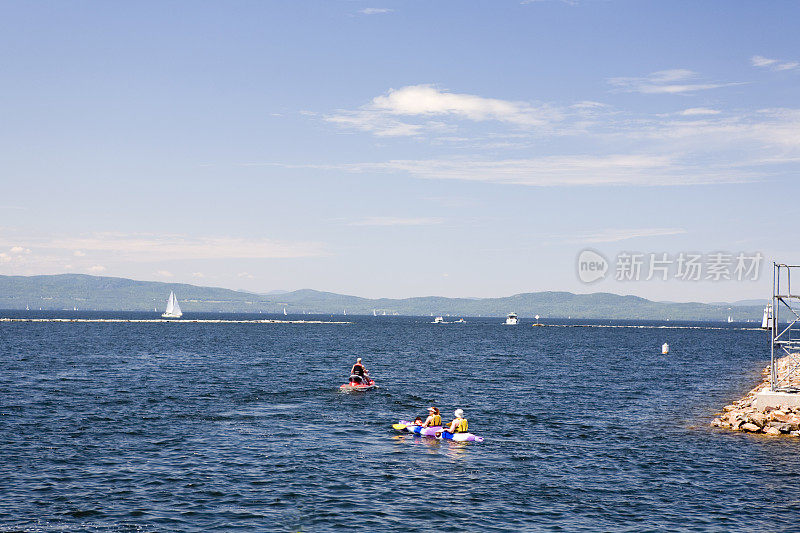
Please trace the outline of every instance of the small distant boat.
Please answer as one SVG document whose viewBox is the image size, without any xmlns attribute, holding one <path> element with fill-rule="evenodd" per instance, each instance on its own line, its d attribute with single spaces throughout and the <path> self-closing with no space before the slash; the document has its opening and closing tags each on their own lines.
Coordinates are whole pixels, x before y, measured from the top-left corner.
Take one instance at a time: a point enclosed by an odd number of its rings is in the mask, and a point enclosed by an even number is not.
<svg viewBox="0 0 800 533">
<path fill-rule="evenodd" d="M 733 321 L 732 317 L 729 315 L 727 319 L 727 321 L 728 323 L 732 323 Z"/>
<path fill-rule="evenodd" d="M 460 318 L 460 319 L 454 322 L 455 323 L 466 323 L 466 320 L 462 318 Z"/>
<path fill-rule="evenodd" d="M 762 318 L 761 329 L 773 329 L 773 312 L 772 303 L 768 303 L 764 310 L 764 313 Z"/>
<path fill-rule="evenodd" d="M 287 315 L 287 311 L 285 307 L 283 309 L 283 314 L 286 315 Z"/>
<path fill-rule="evenodd" d="M 343 315 L 346 316 L 347 314 L 346 309 L 343 310 Z"/>
<path fill-rule="evenodd" d="M 170 294 L 165 312 L 162 315 L 163 318 L 182 318 L 182 313 L 177 299 L 175 296 L 173 291 L 171 291 Z"/>
<path fill-rule="evenodd" d="M 668 343 L 664 343 L 662 346 L 662 353 L 663 355 L 667 355 L 669 352 L 669 345 Z"/>
<path fill-rule="evenodd" d="M 377 316 L 376 310 L 374 308 L 373 311 L 373 316 Z"/>
<path fill-rule="evenodd" d="M 517 325 L 518 323 L 518 318 L 517 314 L 512 312 L 507 315 L 507 318 L 505 322 L 505 325 Z"/>
<path fill-rule="evenodd" d="M 437 316 L 432 323 L 436 324 L 443 323 L 444 323 L 444 318 L 441 316 Z"/>
</svg>

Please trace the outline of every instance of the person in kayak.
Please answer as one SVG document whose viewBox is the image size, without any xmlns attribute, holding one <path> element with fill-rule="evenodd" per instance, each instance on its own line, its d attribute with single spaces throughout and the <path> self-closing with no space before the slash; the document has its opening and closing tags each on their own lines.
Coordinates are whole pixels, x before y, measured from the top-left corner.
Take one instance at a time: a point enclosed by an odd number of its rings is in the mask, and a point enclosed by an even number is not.
<svg viewBox="0 0 800 533">
<path fill-rule="evenodd" d="M 422 425 L 422 427 L 426 427 L 441 426 L 441 417 L 438 408 L 432 406 L 428 408 L 428 416 L 425 421 Z"/>
<path fill-rule="evenodd" d="M 423 424 L 421 417 L 416 417 L 413 423 L 414 426 L 422 426 Z M 425 427 L 424 425 L 423 427 Z"/>
<path fill-rule="evenodd" d="M 437 437 L 441 436 L 442 432 L 447 432 L 451 434 L 460 433 L 468 433 L 468 423 L 467 419 L 463 417 L 464 412 L 460 408 L 455 410 L 454 414 L 455 418 L 451 423 L 448 428 L 437 432 Z"/>
<path fill-rule="evenodd" d="M 369 374 L 367 370 L 362 363 L 362 359 L 358 357 L 356 362 L 353 366 L 351 370 L 351 376 L 360 376 L 362 383 L 368 383 L 369 379 Z"/>
</svg>

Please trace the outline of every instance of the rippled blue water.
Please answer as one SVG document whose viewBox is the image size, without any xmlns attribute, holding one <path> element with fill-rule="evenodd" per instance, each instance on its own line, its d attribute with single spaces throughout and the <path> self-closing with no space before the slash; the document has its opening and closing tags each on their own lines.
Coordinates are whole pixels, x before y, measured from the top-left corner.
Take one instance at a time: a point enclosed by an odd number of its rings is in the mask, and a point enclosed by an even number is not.
<svg viewBox="0 0 800 533">
<path fill-rule="evenodd" d="M 755 385 L 769 356 L 764 332 L 735 329 L 644 329 L 505 327 L 499 319 L 474 319 L 463 325 L 431 325 L 426 318 L 362 317 L 347 325 L 2 323 L 0 331 L 0 529 L 49 530 L 167 531 L 256 530 L 261 531 L 404 530 L 763 530 L 791 529 L 800 511 L 800 442 L 713 431 L 707 426 L 714 412 Z M 429 404 L 440 406 L 447 420 L 456 406 L 465 409 L 472 431 L 487 437 L 484 444 L 441 443 L 394 432 L 390 425 L 398 419 L 422 415 Z M 356 355 L 362 357 L 381 388 L 363 394 L 341 394 L 337 391 Z M 662 342 L 672 345 L 669 357 L 659 354 Z"/>
</svg>

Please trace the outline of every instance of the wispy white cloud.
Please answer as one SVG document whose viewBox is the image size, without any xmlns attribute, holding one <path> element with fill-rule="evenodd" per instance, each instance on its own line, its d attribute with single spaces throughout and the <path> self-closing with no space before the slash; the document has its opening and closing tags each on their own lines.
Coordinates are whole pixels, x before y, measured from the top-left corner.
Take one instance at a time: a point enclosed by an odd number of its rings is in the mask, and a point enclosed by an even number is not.
<svg viewBox="0 0 800 533">
<path fill-rule="evenodd" d="M 173 273 L 167 270 L 158 270 L 155 274 L 160 277 L 171 278 L 174 276 Z"/>
<path fill-rule="evenodd" d="M 744 161 L 765 161 L 776 156 L 800 155 L 800 109 L 779 108 L 735 113 L 730 112 L 719 116 L 699 116 L 692 119 L 673 120 L 660 118 L 643 118 L 610 135 L 619 140 L 637 138 L 642 143 L 656 143 L 650 149 L 669 150 L 676 152 L 704 153 L 707 157 L 718 160 L 720 164 L 737 165 Z"/>
<path fill-rule="evenodd" d="M 645 154 L 617 154 L 593 156 L 547 156 L 523 159 L 480 160 L 468 158 L 434 159 L 422 160 L 395 160 L 379 163 L 367 163 L 335 166 L 339 169 L 358 173 L 371 172 L 405 173 L 416 178 L 458 180 L 547 187 L 588 185 L 605 186 L 614 185 L 661 186 L 724 183 L 751 181 L 752 175 L 742 170 L 728 167 L 718 168 L 708 164 L 693 166 L 674 156 Z"/>
<path fill-rule="evenodd" d="M 707 108 L 697 107 L 699 108 L 689 108 L 682 111 L 677 114 L 684 116 L 692 116 L 713 115 L 717 115 L 721 113 L 721 111 L 713 109 Z"/>
<path fill-rule="evenodd" d="M 150 272 L 159 271 L 158 276 L 168 277 L 169 271 L 163 270 L 165 261 L 305 258 L 324 256 L 330 254 L 323 244 L 311 242 L 289 242 L 266 239 L 227 237 L 192 237 L 184 235 L 97 233 L 74 236 L 36 233 L 20 228 L 3 228 L 0 232 L 0 249 L 6 249 L 0 259 L 6 270 L 2 272 L 28 275 L 64 271 L 65 264 L 74 265 L 76 269 L 96 273 L 103 272 L 108 266 L 118 272 L 136 270 L 143 272 L 142 266 L 134 267 L 134 262 L 143 265 L 152 264 Z M 12 247 L 22 249 L 11 252 Z M 30 253 L 26 252 L 31 248 L 35 251 Z M 79 250 L 83 255 L 74 253 Z"/>
<path fill-rule="evenodd" d="M 654 72 L 644 77 L 617 77 L 608 79 L 608 83 L 616 87 L 618 91 L 629 92 L 637 92 L 645 94 L 680 94 L 712 89 L 739 84 L 740 83 L 701 83 L 697 81 L 698 76 L 694 71 L 683 69 L 672 69 Z"/>
<path fill-rule="evenodd" d="M 439 129 L 439 126 L 430 123 L 426 125 L 406 123 L 373 110 L 362 109 L 354 111 L 341 110 L 335 114 L 326 116 L 324 120 L 347 128 L 351 128 L 372 133 L 376 135 L 386 137 L 409 136 L 419 135 L 426 129 Z"/>
<path fill-rule="evenodd" d="M 558 2 L 570 5 L 578 5 L 578 0 L 521 0 L 520 3 L 522 5 L 527 5 L 537 3 L 541 3 L 551 1 L 558 1 Z"/>
<path fill-rule="evenodd" d="M 366 15 L 388 14 L 394 11 L 393 9 L 385 8 L 366 8 L 359 11 L 359 13 Z"/>
<path fill-rule="evenodd" d="M 249 279 L 253 279 L 256 277 L 251 274 L 247 272 L 240 272 L 236 274 L 238 278 Z"/>
<path fill-rule="evenodd" d="M 4 252 L 0 253 L 0 263 L 12 264 L 17 265 L 22 265 L 27 263 L 30 261 L 31 249 L 16 245 L 8 248 L 8 252 Z"/>
<path fill-rule="evenodd" d="M 800 67 L 800 63 L 796 61 L 787 61 L 767 58 L 759 55 L 756 55 L 751 58 L 751 64 L 756 67 L 767 68 L 777 71 L 788 70 L 793 70 Z"/>
<path fill-rule="evenodd" d="M 561 119 L 562 112 L 553 107 L 522 102 L 483 97 L 470 94 L 448 92 L 431 85 L 424 84 L 403 87 L 373 98 L 371 102 L 354 111 L 342 110 L 324 117 L 327 121 L 384 136 L 398 136 L 417 135 L 426 130 L 445 130 L 448 126 L 443 120 L 495 121 L 523 128 L 535 128 L 545 126 Z"/>
<path fill-rule="evenodd" d="M 445 92 L 431 85 L 417 85 L 389 91 L 386 95 L 379 96 L 373 99 L 372 108 L 394 115 L 429 116 L 450 115 L 475 121 L 494 120 L 515 124 L 532 126 L 541 125 L 553 118 L 554 113 L 546 108 L 536 107 L 524 102 L 516 102 L 467 94 Z"/>
<path fill-rule="evenodd" d="M 285 167 L 326 169 L 360 173 L 392 173 L 427 179 L 445 179 L 539 186 L 606 185 L 660 186 L 751 182 L 764 179 L 772 173 L 784 171 L 776 166 L 800 161 L 800 109 L 787 108 L 751 110 L 692 107 L 666 114 L 627 113 L 600 102 L 587 101 L 569 105 L 533 105 L 447 92 L 428 85 L 415 85 L 377 97 L 356 113 L 327 118 L 331 120 L 353 121 L 359 128 L 379 134 L 389 134 L 382 127 L 399 118 L 391 127 L 408 128 L 404 133 L 431 132 L 432 116 L 444 130 L 447 118 L 456 118 L 478 122 L 492 121 L 508 126 L 511 130 L 480 132 L 474 128 L 461 132 L 460 136 L 441 135 L 432 142 L 456 138 L 447 148 L 469 148 L 469 155 L 418 159 L 403 159 L 330 165 L 278 164 Z M 647 78 L 659 90 L 667 92 L 695 91 L 700 84 L 682 83 L 694 76 L 690 70 L 661 71 Z M 558 138 L 560 155 L 550 155 L 543 141 Z M 524 150 L 535 155 L 521 158 L 500 155 L 510 150 Z M 619 85 L 644 89 L 641 84 L 627 81 Z M 564 153 L 563 147 L 580 146 L 580 151 Z M 560 142 L 568 135 L 573 137 L 572 143 Z M 422 119 L 411 124 L 408 117 Z"/>
<path fill-rule="evenodd" d="M 123 255 L 130 260 L 177 259 L 210 259 L 233 258 L 251 258 L 255 259 L 308 257 L 325 255 L 321 245 L 314 243 L 297 243 L 277 241 L 268 239 L 256 239 L 229 237 L 192 237 L 181 235 L 126 234 L 118 233 L 96 233 L 87 236 L 79 237 L 54 237 L 42 240 L 39 244 L 42 248 L 65 250 L 83 250 L 97 252 L 109 252 Z"/>
<path fill-rule="evenodd" d="M 574 234 L 567 237 L 567 241 L 575 243 L 604 243 L 617 242 L 637 238 L 655 237 L 685 234 L 687 230 L 680 228 L 623 228 L 621 229 L 606 229 L 588 232 L 581 234 Z"/>
<path fill-rule="evenodd" d="M 434 217 L 420 217 L 414 218 L 392 217 L 379 216 L 377 217 L 369 217 L 351 222 L 347 225 L 354 226 L 425 226 L 441 224 L 445 219 Z"/>
<path fill-rule="evenodd" d="M 194 272 L 190 275 L 194 278 L 199 278 L 197 279 L 205 278 L 205 277 L 204 273 L 200 272 Z"/>
</svg>

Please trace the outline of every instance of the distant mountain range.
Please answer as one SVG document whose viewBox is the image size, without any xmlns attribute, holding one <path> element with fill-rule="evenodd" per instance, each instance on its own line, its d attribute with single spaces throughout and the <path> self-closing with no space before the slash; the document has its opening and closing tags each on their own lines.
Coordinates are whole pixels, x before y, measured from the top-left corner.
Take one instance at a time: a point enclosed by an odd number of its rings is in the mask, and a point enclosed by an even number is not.
<svg viewBox="0 0 800 533">
<path fill-rule="evenodd" d="M 525 293 L 499 298 L 450 298 L 431 296 L 400 299 L 371 299 L 306 289 L 288 292 L 275 291 L 263 294 L 186 284 L 142 281 L 121 278 L 66 274 L 37 276 L 0 276 L 0 309 L 33 309 L 57 310 L 66 309 L 120 311 L 162 311 L 170 291 L 175 291 L 184 313 L 201 312 L 245 312 L 282 313 L 285 307 L 289 314 L 336 314 L 367 315 L 375 314 L 399 315 L 502 316 L 515 311 L 522 318 L 531 318 L 537 314 L 544 318 L 630 319 L 677 320 L 702 320 L 725 321 L 730 313 L 735 321 L 760 320 L 765 302 L 751 301 L 712 304 L 657 302 L 634 296 L 624 296 L 608 293 L 576 294 L 565 292 L 547 292 Z"/>
</svg>

